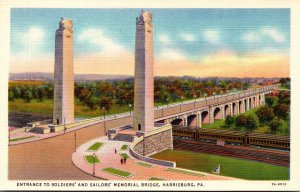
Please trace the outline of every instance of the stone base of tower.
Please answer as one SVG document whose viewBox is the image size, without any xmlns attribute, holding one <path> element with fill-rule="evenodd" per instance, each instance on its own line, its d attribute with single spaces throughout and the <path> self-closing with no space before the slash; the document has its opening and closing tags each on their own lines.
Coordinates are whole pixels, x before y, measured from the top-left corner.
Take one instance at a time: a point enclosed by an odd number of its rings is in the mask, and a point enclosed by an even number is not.
<svg viewBox="0 0 300 192">
<path fill-rule="evenodd" d="M 142 138 L 134 147 L 134 151 L 140 155 L 145 156 L 149 156 L 158 153 L 167 149 L 173 149 L 172 127 L 169 123 L 168 124 L 161 127 L 160 127 L 148 132 L 138 132 L 137 134 Z"/>
</svg>

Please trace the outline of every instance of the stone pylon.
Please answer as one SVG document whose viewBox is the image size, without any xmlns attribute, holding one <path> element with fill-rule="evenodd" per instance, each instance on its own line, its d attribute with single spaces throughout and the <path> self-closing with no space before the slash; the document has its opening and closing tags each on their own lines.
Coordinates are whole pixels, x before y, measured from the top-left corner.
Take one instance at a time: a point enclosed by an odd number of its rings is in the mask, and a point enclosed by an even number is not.
<svg viewBox="0 0 300 192">
<path fill-rule="evenodd" d="M 134 115 L 133 124 L 134 130 L 145 132 L 150 131 L 154 129 L 154 87 L 153 64 L 153 34 L 152 13 L 148 12 L 141 11 L 140 15 L 136 19 L 136 33 L 135 56 L 135 69 L 134 92 Z"/>
<path fill-rule="evenodd" d="M 55 58 L 54 81 L 54 93 L 53 116 L 53 124 L 66 124 L 74 122 L 74 78 L 73 55 L 73 25 L 71 20 L 62 18 L 59 23 L 59 27 L 56 31 L 55 38 Z"/>
</svg>

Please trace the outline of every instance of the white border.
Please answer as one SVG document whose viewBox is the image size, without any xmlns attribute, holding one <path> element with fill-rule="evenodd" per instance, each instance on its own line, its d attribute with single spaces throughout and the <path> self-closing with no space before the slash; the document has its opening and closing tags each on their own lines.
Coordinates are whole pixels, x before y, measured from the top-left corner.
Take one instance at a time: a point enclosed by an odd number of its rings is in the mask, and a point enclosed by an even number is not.
<svg viewBox="0 0 300 192">
<path fill-rule="evenodd" d="M 7 107 L 8 73 L 10 50 L 10 8 L 291 8 L 291 40 L 290 75 L 292 79 L 291 87 L 292 91 L 291 98 L 291 168 L 290 181 L 286 182 L 286 186 L 272 186 L 272 181 L 200 181 L 197 183 L 203 183 L 205 187 L 187 188 L 177 188 L 173 187 L 159 188 L 148 188 L 152 190 L 246 190 L 273 190 L 280 191 L 295 190 L 300 191 L 300 157 L 300 141 L 299 137 L 300 129 L 300 123 L 299 119 L 300 111 L 300 91 L 299 89 L 300 79 L 300 1 L 298 0 L 159 0 L 155 1 L 137 0 L 9 0 L 0 0 L 0 74 L 0 91 L 0 106 L 1 110 L 0 123 L 0 150 L 1 154 L 0 175 L 1 190 L 74 190 L 143 190 L 147 190 L 147 187 L 130 188 L 128 187 L 111 187 L 107 188 L 89 187 L 74 188 L 70 187 L 38 187 L 34 188 L 28 187 L 16 187 L 17 181 L 8 181 L 8 161 L 7 134 L 8 114 Z M 59 181 L 39 181 L 35 180 L 34 183 L 54 183 Z M 115 183 L 111 181 L 95 181 L 99 182 Z M 136 183 L 136 181 L 126 181 L 126 183 Z M 74 181 L 62 181 L 59 183 L 66 183 Z M 86 183 L 96 183 L 93 181 L 86 181 Z M 152 183 L 146 181 L 142 183 Z"/>
</svg>

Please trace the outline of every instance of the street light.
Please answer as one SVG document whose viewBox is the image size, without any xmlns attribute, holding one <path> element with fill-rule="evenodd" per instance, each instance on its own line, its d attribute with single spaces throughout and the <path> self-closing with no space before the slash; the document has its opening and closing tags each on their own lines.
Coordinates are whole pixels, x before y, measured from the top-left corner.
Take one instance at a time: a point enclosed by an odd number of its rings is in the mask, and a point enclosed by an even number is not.
<svg viewBox="0 0 300 192">
<path fill-rule="evenodd" d="M 74 133 L 74 137 L 75 143 L 74 141 L 75 145 L 75 150 L 74 150 L 76 153 L 76 130 Z"/>
<path fill-rule="evenodd" d="M 107 108 L 103 107 L 102 108 L 104 112 L 104 122 L 103 120 L 104 129 L 105 135 L 106 133 L 106 128 L 105 119 L 106 113 L 106 109 Z"/>
<path fill-rule="evenodd" d="M 94 152 L 93 156 L 94 160 L 93 158 L 93 175 L 95 175 L 95 160 L 96 156 Z"/>
<path fill-rule="evenodd" d="M 193 95 L 194 99 L 194 108 L 195 110 L 196 100 L 196 96 L 197 98 L 196 94 Z"/>
<path fill-rule="evenodd" d="M 64 117 L 64 134 L 66 132 L 65 119 Z"/>
<path fill-rule="evenodd" d="M 131 117 L 132 106 L 133 105 L 129 104 L 130 111 L 130 115 Z"/>
</svg>

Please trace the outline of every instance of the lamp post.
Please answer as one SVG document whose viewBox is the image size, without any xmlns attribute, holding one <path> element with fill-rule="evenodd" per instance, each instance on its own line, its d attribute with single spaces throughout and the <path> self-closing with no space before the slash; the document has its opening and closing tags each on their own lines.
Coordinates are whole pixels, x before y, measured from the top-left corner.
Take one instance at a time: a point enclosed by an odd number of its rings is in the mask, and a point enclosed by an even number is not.
<svg viewBox="0 0 300 192">
<path fill-rule="evenodd" d="M 104 112 L 104 121 L 103 121 L 105 136 L 106 134 L 106 128 L 105 119 L 106 113 L 106 109 L 107 108 L 103 107 L 102 108 Z"/>
<path fill-rule="evenodd" d="M 74 139 L 75 143 L 74 141 L 75 147 L 74 151 L 76 152 L 76 147 L 77 149 L 76 144 L 76 130 L 74 133 Z"/>
<path fill-rule="evenodd" d="M 66 132 L 65 119 L 64 117 L 64 134 Z"/>
<path fill-rule="evenodd" d="M 194 99 L 194 108 L 195 110 L 196 102 L 196 94 L 193 95 Z"/>
<path fill-rule="evenodd" d="M 94 152 L 93 157 L 93 175 L 95 175 L 95 160 L 96 156 Z"/>
<path fill-rule="evenodd" d="M 132 106 L 133 105 L 129 104 L 130 111 L 130 115 L 131 117 Z"/>
</svg>

